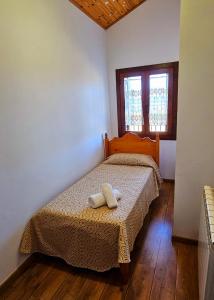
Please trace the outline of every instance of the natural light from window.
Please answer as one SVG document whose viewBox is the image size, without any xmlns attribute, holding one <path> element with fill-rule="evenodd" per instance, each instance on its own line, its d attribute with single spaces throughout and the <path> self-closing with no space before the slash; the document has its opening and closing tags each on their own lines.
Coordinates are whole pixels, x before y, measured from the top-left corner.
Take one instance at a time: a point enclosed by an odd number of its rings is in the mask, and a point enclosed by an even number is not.
<svg viewBox="0 0 214 300">
<path fill-rule="evenodd" d="M 168 115 L 168 76 L 167 72 L 162 74 L 150 75 L 149 81 L 150 87 L 149 109 L 149 121 L 150 131 L 153 132 L 163 132 L 167 131 Z"/>
<path fill-rule="evenodd" d="M 134 77 L 130 77 L 124 78 L 124 82 L 125 104 L 125 119 L 126 131 L 136 131 L 141 132 L 143 127 L 143 119 L 142 102 L 141 98 L 142 98 L 141 77 L 142 76 L 138 76 Z"/>
</svg>

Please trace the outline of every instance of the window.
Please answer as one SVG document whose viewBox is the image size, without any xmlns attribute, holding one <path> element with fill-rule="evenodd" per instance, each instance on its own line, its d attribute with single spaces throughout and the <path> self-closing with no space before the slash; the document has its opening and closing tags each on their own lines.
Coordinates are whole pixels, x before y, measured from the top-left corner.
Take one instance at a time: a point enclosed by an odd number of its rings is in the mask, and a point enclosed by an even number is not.
<svg viewBox="0 0 214 300">
<path fill-rule="evenodd" d="M 116 70 L 117 90 L 118 118 L 118 126 L 119 136 L 121 136 L 127 132 L 134 132 L 140 135 L 154 138 L 156 132 L 160 132 L 160 139 L 176 139 L 177 107 L 178 72 L 178 62 L 177 62 L 163 64 L 123 69 Z"/>
</svg>

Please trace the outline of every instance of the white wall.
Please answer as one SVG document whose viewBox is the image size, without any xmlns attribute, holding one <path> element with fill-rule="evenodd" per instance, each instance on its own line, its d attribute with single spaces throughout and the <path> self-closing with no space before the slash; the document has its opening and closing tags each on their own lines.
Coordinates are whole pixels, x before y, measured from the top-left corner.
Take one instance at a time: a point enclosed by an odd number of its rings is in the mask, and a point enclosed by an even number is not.
<svg viewBox="0 0 214 300">
<path fill-rule="evenodd" d="M 0 59 L 0 135 L 1 139 L 0 156 L 0 283 L 24 260 L 18 253 L 19 243 L 24 226 L 32 214 L 45 203 L 97 164 L 101 160 L 103 152 L 101 134 L 109 130 L 106 64 L 106 33 L 92 21 L 66 0 L 23 0 L 19 1 L 11 0 L 6 0 L 0 2 L 0 34 L 1 38 Z"/>
<path fill-rule="evenodd" d="M 180 57 L 179 91 L 178 108 L 178 128 L 176 170 L 175 200 L 174 223 L 174 235 L 195 239 L 198 237 L 198 228 L 200 204 L 203 184 L 214 185 L 214 136 L 213 132 L 214 126 L 214 99 L 213 95 L 214 77 L 214 38 L 214 4 L 213 0 L 183 0 L 181 11 L 181 34 Z"/>
<path fill-rule="evenodd" d="M 179 61 L 179 24 L 180 0 L 148 0 L 120 21 L 108 29 L 107 34 L 109 81 L 109 87 L 111 106 L 111 118 L 113 135 L 117 135 L 117 115 L 116 92 L 115 69 L 122 68 L 155 64 L 175 61 Z M 161 141 L 161 151 L 160 163 L 161 173 L 164 178 L 173 179 L 175 171 L 175 155 L 176 141 Z"/>
</svg>

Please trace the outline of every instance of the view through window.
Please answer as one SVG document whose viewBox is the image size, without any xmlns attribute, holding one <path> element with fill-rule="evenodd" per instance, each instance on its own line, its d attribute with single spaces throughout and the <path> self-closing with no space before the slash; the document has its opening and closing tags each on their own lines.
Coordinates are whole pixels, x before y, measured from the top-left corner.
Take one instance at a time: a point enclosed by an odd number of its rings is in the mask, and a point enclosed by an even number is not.
<svg viewBox="0 0 214 300">
<path fill-rule="evenodd" d="M 119 134 L 120 136 L 126 132 L 135 132 L 140 135 L 153 136 L 156 132 L 160 132 L 160 137 L 164 139 L 175 139 L 176 132 L 177 106 L 178 62 L 165 64 L 117 70 L 117 90 L 118 112 L 118 122 Z"/>
</svg>

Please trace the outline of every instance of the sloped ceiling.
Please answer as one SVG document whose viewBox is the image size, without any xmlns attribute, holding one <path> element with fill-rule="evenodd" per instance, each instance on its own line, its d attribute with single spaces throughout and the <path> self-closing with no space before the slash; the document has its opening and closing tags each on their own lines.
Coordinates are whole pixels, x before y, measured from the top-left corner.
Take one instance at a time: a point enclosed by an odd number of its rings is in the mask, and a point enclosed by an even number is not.
<svg viewBox="0 0 214 300">
<path fill-rule="evenodd" d="M 134 9 L 147 0 L 68 0 L 72 3 L 97 23 L 103 28 L 106 29 L 115 23 Z"/>
</svg>

